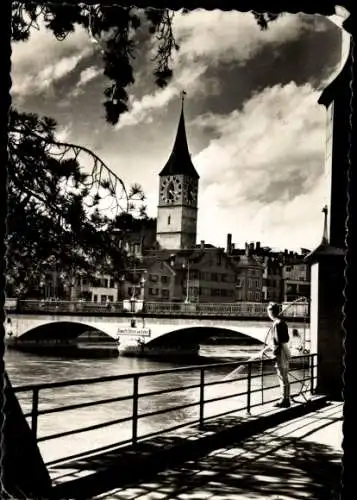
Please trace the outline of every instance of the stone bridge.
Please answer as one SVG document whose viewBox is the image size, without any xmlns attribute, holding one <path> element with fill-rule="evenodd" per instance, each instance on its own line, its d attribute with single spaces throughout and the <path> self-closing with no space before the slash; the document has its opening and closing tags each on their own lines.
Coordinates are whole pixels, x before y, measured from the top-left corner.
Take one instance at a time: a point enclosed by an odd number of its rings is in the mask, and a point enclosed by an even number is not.
<svg viewBox="0 0 357 500">
<path fill-rule="evenodd" d="M 115 341 L 119 335 L 121 342 L 125 343 L 125 339 L 142 337 L 144 342 L 153 346 L 165 345 L 176 346 L 182 346 L 200 343 L 205 339 L 216 335 L 221 336 L 234 333 L 243 340 L 251 340 L 263 342 L 271 323 L 269 321 L 253 320 L 248 321 L 231 318 L 224 319 L 206 318 L 172 318 L 136 317 L 135 320 L 129 316 L 96 316 L 43 314 L 39 315 L 21 313 L 16 315 L 10 313 L 12 334 L 18 342 L 27 341 L 49 341 L 53 340 L 64 341 L 74 340 L 86 332 L 102 332 Z M 290 328 L 297 327 L 301 329 L 301 323 L 289 323 Z M 135 326 L 130 322 L 135 321 Z"/>
</svg>

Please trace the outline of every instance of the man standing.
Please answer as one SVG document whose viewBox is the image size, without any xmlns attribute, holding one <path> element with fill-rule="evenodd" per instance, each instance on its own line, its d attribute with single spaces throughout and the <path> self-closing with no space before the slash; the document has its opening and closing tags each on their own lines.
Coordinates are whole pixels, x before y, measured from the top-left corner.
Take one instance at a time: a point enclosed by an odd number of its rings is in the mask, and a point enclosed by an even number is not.
<svg viewBox="0 0 357 500">
<path fill-rule="evenodd" d="M 282 399 L 274 405 L 277 407 L 286 408 L 290 406 L 290 387 L 288 375 L 289 371 L 289 365 L 290 353 L 288 345 L 289 339 L 288 328 L 286 323 L 279 315 L 279 308 L 278 304 L 270 302 L 268 306 L 267 311 L 269 318 L 273 321 L 272 330 L 272 344 L 271 348 L 275 359 L 275 365 L 282 393 Z"/>
</svg>

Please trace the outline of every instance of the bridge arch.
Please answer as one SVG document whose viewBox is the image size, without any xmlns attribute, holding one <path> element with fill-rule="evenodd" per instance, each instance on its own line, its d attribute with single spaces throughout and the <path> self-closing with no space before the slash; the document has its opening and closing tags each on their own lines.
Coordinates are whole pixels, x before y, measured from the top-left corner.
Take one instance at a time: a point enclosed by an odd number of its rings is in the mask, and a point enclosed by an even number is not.
<svg viewBox="0 0 357 500">
<path fill-rule="evenodd" d="M 28 341 L 57 341 L 66 342 L 74 340 L 78 338 L 86 332 L 93 333 L 98 333 L 98 336 L 103 336 L 103 338 L 110 341 L 112 339 L 114 344 L 116 341 L 113 335 L 103 330 L 87 324 L 85 323 L 70 321 L 62 321 L 50 322 L 51 321 L 35 326 L 24 332 L 21 336 L 17 338 L 17 342 Z"/>
<path fill-rule="evenodd" d="M 184 347 L 195 346 L 212 337 L 226 337 L 229 333 L 231 337 L 249 345 L 255 345 L 264 343 L 259 340 L 246 333 L 241 332 L 234 328 L 209 326 L 205 325 L 189 325 L 191 326 L 182 327 L 178 329 L 172 330 L 148 341 L 145 344 L 151 347 L 170 347 L 179 346 Z"/>
</svg>

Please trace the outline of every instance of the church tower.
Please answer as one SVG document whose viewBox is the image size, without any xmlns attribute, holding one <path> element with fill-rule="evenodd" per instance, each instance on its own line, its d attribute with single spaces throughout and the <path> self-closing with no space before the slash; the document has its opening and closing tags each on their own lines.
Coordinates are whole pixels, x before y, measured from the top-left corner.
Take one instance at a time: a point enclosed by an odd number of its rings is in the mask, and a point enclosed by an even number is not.
<svg viewBox="0 0 357 500">
<path fill-rule="evenodd" d="M 182 108 L 177 133 L 172 152 L 166 164 L 159 175 L 159 200 L 157 220 L 157 241 L 161 248 L 175 250 L 193 248 L 196 244 L 197 222 L 197 212 L 198 186 L 199 176 L 192 163 L 188 147 L 185 126 L 183 105 L 184 99 L 184 92 L 182 98 Z"/>
</svg>

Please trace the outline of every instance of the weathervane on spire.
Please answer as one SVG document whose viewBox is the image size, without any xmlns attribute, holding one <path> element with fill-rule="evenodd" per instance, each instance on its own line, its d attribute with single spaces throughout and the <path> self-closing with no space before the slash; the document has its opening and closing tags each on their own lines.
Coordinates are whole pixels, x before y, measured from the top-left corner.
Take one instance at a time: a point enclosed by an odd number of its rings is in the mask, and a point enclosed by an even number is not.
<svg viewBox="0 0 357 500">
<path fill-rule="evenodd" d="M 183 90 L 181 93 L 181 95 L 182 105 L 183 105 L 186 93 L 187 92 Z"/>
</svg>

